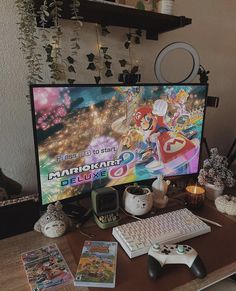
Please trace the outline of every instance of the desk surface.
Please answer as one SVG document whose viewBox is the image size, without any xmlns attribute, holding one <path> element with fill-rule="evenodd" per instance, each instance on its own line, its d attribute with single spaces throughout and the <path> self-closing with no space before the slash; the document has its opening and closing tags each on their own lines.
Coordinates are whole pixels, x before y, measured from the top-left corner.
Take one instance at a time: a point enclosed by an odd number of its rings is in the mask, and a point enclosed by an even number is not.
<svg viewBox="0 0 236 291">
<path fill-rule="evenodd" d="M 145 255 L 131 260 L 119 245 L 118 249 L 116 291 L 132 290 L 134 285 L 136 291 L 150 290 L 175 290 L 188 291 L 200 289 L 232 274 L 236 272 L 236 225 L 234 221 L 216 211 L 213 207 L 205 206 L 197 214 L 216 221 L 223 225 L 222 229 L 213 225 L 211 233 L 194 238 L 185 242 L 193 247 L 197 250 L 205 264 L 208 274 L 206 278 L 202 279 L 196 279 L 185 265 L 168 265 L 163 275 L 156 281 L 152 281 L 147 275 L 147 258 Z M 87 237 L 81 235 L 78 229 L 60 238 L 54 239 L 45 238 L 42 234 L 33 231 L 9 238 L 0 241 L 0 285 L 3 290 L 11 291 L 12 290 L 22 291 L 29 290 L 29 288 L 20 257 L 21 253 L 53 242 L 57 243 L 73 274 L 75 274 L 83 244 Z M 93 223 L 89 223 L 86 227 L 86 232 L 95 234 L 94 240 L 114 240 L 110 229 L 106 230 L 101 230 Z M 72 284 L 56 288 L 59 290 L 89 290 L 85 287 L 75 288 Z M 92 290 L 108 290 L 104 288 L 92 288 Z M 171 212 L 171 209 L 166 210 Z"/>
</svg>

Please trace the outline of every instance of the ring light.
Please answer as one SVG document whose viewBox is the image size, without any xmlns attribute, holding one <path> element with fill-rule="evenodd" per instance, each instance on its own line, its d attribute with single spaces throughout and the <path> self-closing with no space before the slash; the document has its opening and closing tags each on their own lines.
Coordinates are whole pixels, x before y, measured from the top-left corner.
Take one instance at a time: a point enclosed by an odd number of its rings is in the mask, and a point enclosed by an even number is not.
<svg viewBox="0 0 236 291">
<path fill-rule="evenodd" d="M 188 52 L 191 56 L 192 57 L 193 65 L 191 71 L 187 77 L 181 81 L 177 82 L 178 83 L 189 83 L 197 76 L 199 69 L 200 65 L 200 61 L 199 56 L 196 50 L 190 45 L 186 43 L 182 42 L 176 42 L 166 46 L 166 47 L 161 50 L 157 57 L 155 61 L 154 67 L 154 71 L 157 79 L 162 83 L 172 83 L 165 79 L 162 74 L 161 69 L 161 64 L 166 55 L 172 51 L 178 49 L 183 49 Z"/>
</svg>

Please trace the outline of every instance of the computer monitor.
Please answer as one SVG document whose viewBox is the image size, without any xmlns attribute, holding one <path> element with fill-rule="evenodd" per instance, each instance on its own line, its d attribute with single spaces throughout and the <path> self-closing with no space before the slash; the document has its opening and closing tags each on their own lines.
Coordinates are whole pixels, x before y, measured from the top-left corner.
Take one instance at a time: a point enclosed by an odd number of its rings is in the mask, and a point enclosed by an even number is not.
<svg viewBox="0 0 236 291">
<path fill-rule="evenodd" d="M 199 167 L 200 149 L 202 140 L 207 90 L 207 85 L 197 84 L 142 84 L 131 86 L 127 86 L 119 84 L 95 85 L 31 85 L 31 100 L 40 197 L 42 205 L 71 198 L 81 198 L 90 193 L 92 189 L 109 186 L 114 186 L 153 179 L 160 174 L 168 177 L 197 174 Z"/>
</svg>

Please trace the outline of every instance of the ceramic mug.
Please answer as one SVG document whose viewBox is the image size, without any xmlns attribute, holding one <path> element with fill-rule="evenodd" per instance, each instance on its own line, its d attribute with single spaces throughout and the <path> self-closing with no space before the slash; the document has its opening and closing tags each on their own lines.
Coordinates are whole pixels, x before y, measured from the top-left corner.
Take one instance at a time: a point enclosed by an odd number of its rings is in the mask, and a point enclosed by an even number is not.
<svg viewBox="0 0 236 291">
<path fill-rule="evenodd" d="M 135 193 L 133 193 L 134 186 L 128 186 L 125 190 L 123 194 L 123 201 L 124 209 L 129 213 L 133 215 L 139 216 L 143 215 L 147 213 L 152 209 L 153 203 L 153 196 L 151 191 L 147 188 L 141 188 L 143 194 Z"/>
</svg>

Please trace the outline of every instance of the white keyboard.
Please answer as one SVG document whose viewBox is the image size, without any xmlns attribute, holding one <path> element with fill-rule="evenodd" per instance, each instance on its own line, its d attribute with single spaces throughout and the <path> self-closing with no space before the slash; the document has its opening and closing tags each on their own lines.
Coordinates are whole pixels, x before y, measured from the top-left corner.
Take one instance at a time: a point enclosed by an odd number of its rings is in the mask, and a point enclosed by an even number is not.
<svg viewBox="0 0 236 291">
<path fill-rule="evenodd" d="M 155 243 L 176 243 L 204 234 L 210 232 L 211 228 L 190 211 L 186 208 L 178 210 L 137 221 L 113 227 L 112 233 L 116 240 L 118 241 L 130 258 L 133 258 L 147 253 L 151 245 Z"/>
</svg>

